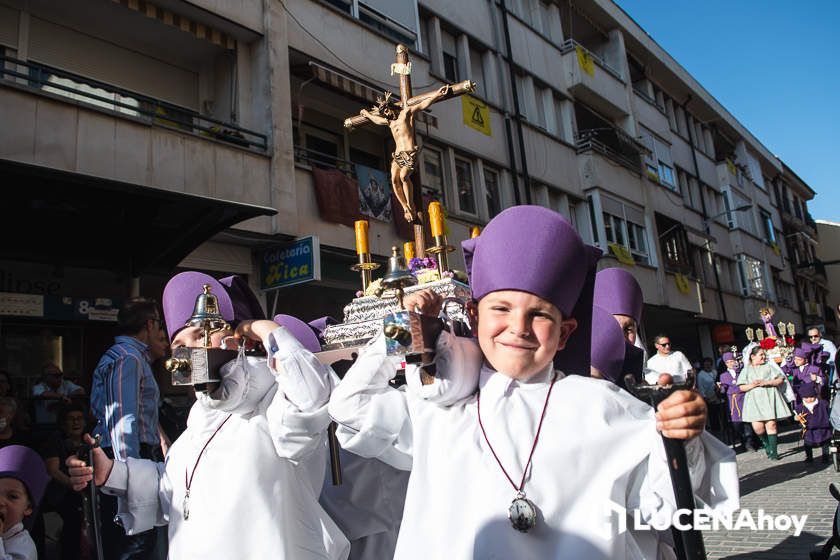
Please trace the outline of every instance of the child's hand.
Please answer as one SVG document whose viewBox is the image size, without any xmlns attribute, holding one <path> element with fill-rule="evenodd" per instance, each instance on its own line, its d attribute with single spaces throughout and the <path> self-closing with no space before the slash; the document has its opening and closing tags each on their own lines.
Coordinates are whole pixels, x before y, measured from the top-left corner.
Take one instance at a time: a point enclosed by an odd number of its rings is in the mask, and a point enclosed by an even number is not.
<svg viewBox="0 0 840 560">
<path fill-rule="evenodd" d="M 656 414 L 657 428 L 663 436 L 674 439 L 681 439 L 688 440 L 701 434 L 705 427 L 707 415 L 707 409 L 704 399 L 695 391 L 682 390 L 676 391 L 660 403 Z"/>
<path fill-rule="evenodd" d="M 260 342 L 278 327 L 277 323 L 269 320 L 247 320 L 241 322 L 237 327 L 233 337 L 239 340 L 246 338 Z"/>
<path fill-rule="evenodd" d="M 413 293 L 405 297 L 403 301 L 405 309 L 411 311 L 419 310 L 421 314 L 434 317 L 438 316 L 440 312 L 442 304 L 442 297 L 431 289 L 425 289 Z"/>
<path fill-rule="evenodd" d="M 107 480 L 111 472 L 113 465 L 113 460 L 109 459 L 100 447 L 93 448 L 93 468 L 87 465 L 84 459 L 77 458 L 75 454 L 70 455 L 65 461 L 68 471 L 73 489 L 79 491 L 86 487 L 88 482 L 93 478 L 94 471 L 96 475 L 95 482 L 96 486 L 102 486 Z M 84 434 L 84 442 L 90 445 L 94 444 L 94 439 L 88 434 Z"/>
</svg>

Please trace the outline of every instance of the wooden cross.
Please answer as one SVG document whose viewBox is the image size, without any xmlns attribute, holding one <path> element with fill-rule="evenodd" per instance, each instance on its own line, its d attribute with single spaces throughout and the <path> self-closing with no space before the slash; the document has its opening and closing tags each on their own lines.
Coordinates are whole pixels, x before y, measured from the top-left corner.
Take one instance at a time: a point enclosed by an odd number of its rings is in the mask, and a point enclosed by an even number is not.
<svg viewBox="0 0 840 560">
<path fill-rule="evenodd" d="M 391 182 L 394 194 L 401 204 L 405 219 L 414 226 L 415 248 L 417 256 L 421 258 L 425 256 L 425 241 L 423 233 L 422 214 L 418 212 L 413 203 L 413 187 L 410 177 L 417 163 L 416 159 L 419 149 L 416 143 L 414 123 L 415 114 L 426 109 L 437 102 L 475 91 L 475 83 L 469 80 L 456 84 L 447 84 L 437 90 L 413 96 L 411 85 L 411 66 L 406 45 L 398 44 L 396 48 L 396 61 L 391 68 L 391 74 L 398 73 L 400 81 L 400 101 L 396 102 L 391 99 L 391 92 L 385 92 L 383 96 L 371 110 L 362 109 L 359 115 L 346 119 L 343 126 L 350 130 L 368 122 L 389 127 L 395 143 L 395 150 L 392 154 L 391 171 Z"/>
</svg>

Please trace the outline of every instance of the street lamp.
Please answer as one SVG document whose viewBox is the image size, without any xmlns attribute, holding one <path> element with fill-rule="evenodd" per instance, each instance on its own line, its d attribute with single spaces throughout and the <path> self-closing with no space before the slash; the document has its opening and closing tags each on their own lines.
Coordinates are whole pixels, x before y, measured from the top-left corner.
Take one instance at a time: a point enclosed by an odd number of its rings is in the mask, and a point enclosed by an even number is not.
<svg viewBox="0 0 840 560">
<path fill-rule="evenodd" d="M 703 219 L 703 223 L 708 229 L 708 223 L 715 219 L 724 215 L 727 215 L 735 212 L 739 212 L 746 211 L 752 209 L 753 205 L 749 203 L 747 203 L 733 209 L 727 210 L 713 216 L 709 217 Z"/>
</svg>

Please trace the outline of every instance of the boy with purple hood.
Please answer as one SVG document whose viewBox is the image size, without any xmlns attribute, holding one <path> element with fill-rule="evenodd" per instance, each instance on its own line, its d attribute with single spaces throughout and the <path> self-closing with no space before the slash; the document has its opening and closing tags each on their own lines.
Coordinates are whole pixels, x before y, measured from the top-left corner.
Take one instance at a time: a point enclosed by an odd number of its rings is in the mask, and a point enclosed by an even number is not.
<svg viewBox="0 0 840 560">
<path fill-rule="evenodd" d="M 307 467 L 315 462 L 323 473 L 323 450 L 329 418 L 326 407 L 332 383 L 329 372 L 289 331 L 266 319 L 240 321 L 233 332 L 228 328 L 210 335 L 213 348 L 226 347 L 237 337 L 262 342 L 268 357 L 248 356 L 241 350 L 237 358 L 221 366 L 218 387 L 211 392 L 196 391 L 196 402 L 191 409 L 185 432 L 172 444 L 164 463 L 129 458 L 127 462 L 112 462 L 98 449 L 94 450 L 95 473 L 80 460 L 70 457 L 66 462 L 75 489 L 81 489 L 94 477 L 103 491 L 124 497 L 125 507 L 118 513 L 127 534 L 168 524 L 169 558 L 204 560 L 242 558 L 270 558 L 286 560 L 347 560 L 350 544 L 318 503 Z M 233 300 L 221 283 L 206 274 L 189 270 L 172 277 L 163 291 L 163 311 L 172 346 L 202 347 L 203 329 L 188 324 L 197 297 L 207 284 L 218 300 L 219 312 L 229 325 L 251 311 L 247 302 Z M 235 296 L 244 285 L 233 280 L 227 287 Z"/>
<path fill-rule="evenodd" d="M 13 445 L 0 449 L 0 560 L 37 560 L 37 553 L 35 545 L 26 528 L 31 521 L 33 513 L 37 510 L 49 480 L 44 462 L 40 456 L 30 448 L 19 445 Z"/>
<path fill-rule="evenodd" d="M 472 293 L 478 304 L 477 337 L 479 353 L 459 352 L 453 360 L 452 350 L 475 342 L 443 333 L 437 343 L 438 374 L 478 376 L 478 389 L 446 406 L 389 387 L 388 380 L 396 374 L 395 359 L 387 357 L 383 336 L 377 336 L 361 353 L 331 397 L 330 415 L 374 449 L 397 448 L 413 460 L 401 529 L 394 559 L 461 558 L 573 559 L 656 558 L 657 550 L 649 531 L 619 531 L 609 513 L 617 507 L 640 511 L 641 518 L 666 527 L 676 508 L 659 428 L 666 436 L 684 439 L 695 437 L 686 444 L 697 505 L 729 510 L 738 506 L 737 476 L 732 452 L 703 433 L 705 406 L 694 392 L 677 392 L 663 402 L 658 412 L 612 384 L 589 378 L 593 283 L 598 250 L 585 245 L 569 223 L 557 213 L 535 205 L 509 208 L 494 218 L 479 237 L 463 243 Z M 434 297 L 426 293 L 425 298 L 406 299 L 434 316 Z"/>
<path fill-rule="evenodd" d="M 791 376 L 793 389 L 796 396 L 796 404 L 800 403 L 802 399 L 800 392 L 804 385 L 811 384 L 816 384 L 816 395 L 823 394 L 827 385 L 826 382 L 826 376 L 820 367 L 809 363 L 810 353 L 807 349 L 800 347 L 796 347 L 793 353 L 793 362 L 783 364 L 782 369 L 786 375 Z"/>
<path fill-rule="evenodd" d="M 828 402 L 818 397 L 817 386 L 813 383 L 807 383 L 800 386 L 801 402 L 795 406 L 796 420 L 804 424 L 803 431 L 805 458 L 806 463 L 813 463 L 813 448 L 822 448 L 821 460 L 825 463 L 829 461 L 828 444 L 832 436 L 832 429 L 829 419 L 829 411 Z"/>
</svg>

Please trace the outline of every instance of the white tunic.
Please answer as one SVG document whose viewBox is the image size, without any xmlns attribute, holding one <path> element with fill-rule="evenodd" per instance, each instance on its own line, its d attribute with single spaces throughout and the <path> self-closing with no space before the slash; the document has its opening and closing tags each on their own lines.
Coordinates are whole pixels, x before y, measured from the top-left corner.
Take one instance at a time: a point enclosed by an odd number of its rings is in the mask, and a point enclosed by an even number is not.
<svg viewBox="0 0 840 560">
<path fill-rule="evenodd" d="M 392 361 L 385 356 L 381 338 L 362 352 L 330 399 L 330 414 L 341 424 L 359 431 L 359 441 L 368 442 L 368 451 L 390 444 L 414 459 L 395 558 L 424 560 L 441 558 L 543 560 L 547 559 L 656 558 L 657 535 L 642 531 L 619 532 L 614 508 L 641 509 L 643 519 L 669 519 L 676 508 L 661 438 L 656 431 L 652 408 L 607 381 L 561 374 L 552 393 L 540 437 L 524 490 L 540 511 L 537 526 L 528 533 L 515 532 L 506 516 L 515 492 L 495 460 L 479 429 L 475 394 L 447 407 L 389 388 L 386 381 L 395 373 Z M 502 464 L 518 484 L 534 438 L 552 374 L 548 369 L 523 383 L 484 367 L 480 375 L 481 415 L 488 436 Z M 705 434 L 686 445 L 698 504 L 730 510 L 738 507 L 738 481 L 733 451 Z M 465 364 L 466 371 L 477 364 Z"/>
<path fill-rule="evenodd" d="M 170 559 L 229 559 L 345 560 L 349 552 L 348 541 L 320 506 L 310 475 L 314 464 L 320 474 L 324 468 L 325 429 L 330 421 L 325 407 L 331 387 L 329 372 L 283 328 L 275 330 L 264 343 L 273 351 L 271 372 L 265 361 L 248 357 L 246 366 L 238 360 L 224 375 L 223 394 L 214 393 L 215 400 L 202 395 L 191 410 L 187 428 L 170 449 L 165 464 L 130 458 L 127 463 L 116 462 L 104 490 L 126 497 L 127 510 L 120 513 L 127 534 L 134 534 L 168 522 Z M 189 501 L 189 519 L 183 518 L 187 476 L 193 473 Z M 213 438 L 195 467 L 200 450 L 227 416 L 231 416 Z"/>
<path fill-rule="evenodd" d="M 0 539 L 0 560 L 37 560 L 37 551 L 34 542 L 28 532 L 24 528 L 22 523 L 17 523 L 5 532 Z"/>
</svg>

